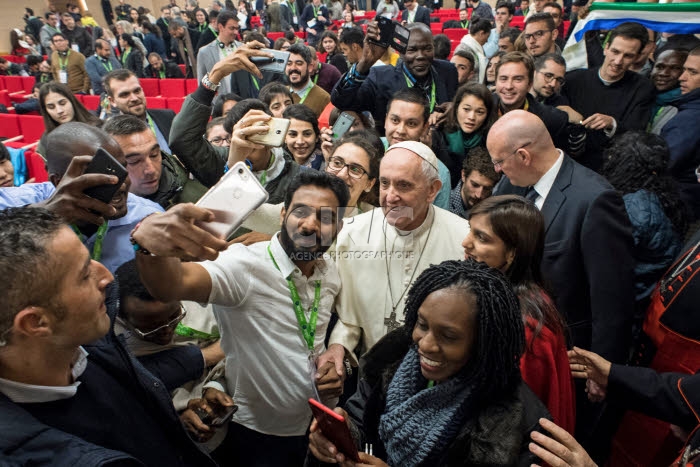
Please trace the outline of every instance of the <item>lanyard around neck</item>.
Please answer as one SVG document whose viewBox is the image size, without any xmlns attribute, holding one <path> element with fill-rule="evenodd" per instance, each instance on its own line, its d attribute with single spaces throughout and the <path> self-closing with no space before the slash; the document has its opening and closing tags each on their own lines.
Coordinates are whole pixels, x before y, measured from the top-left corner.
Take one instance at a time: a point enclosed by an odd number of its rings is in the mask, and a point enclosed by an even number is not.
<svg viewBox="0 0 700 467">
<path fill-rule="evenodd" d="M 314 347 L 314 343 L 318 313 L 318 309 L 320 302 L 321 281 L 316 279 L 315 284 L 314 300 L 310 310 L 309 322 L 307 322 L 298 292 L 296 286 L 290 277 L 286 278 L 296 317 L 300 330 L 309 350 L 313 353 Z M 267 250 L 269 255 L 276 269 L 281 271 L 275 260 L 268 243 Z"/>
<path fill-rule="evenodd" d="M 265 186 L 267 181 L 267 173 L 270 168 L 271 168 L 275 161 L 275 157 L 274 152 L 271 156 L 271 159 L 269 164 L 267 168 L 263 170 L 261 175 L 260 180 L 261 185 Z"/>
<path fill-rule="evenodd" d="M 209 24 L 208 26 L 209 30 L 213 33 L 216 38 L 218 38 L 218 32 Z"/>
<path fill-rule="evenodd" d="M 103 67 L 109 72 L 113 71 L 113 67 L 111 63 L 108 59 L 104 59 L 106 60 L 101 60 Z"/>
<path fill-rule="evenodd" d="M 146 115 L 148 125 L 157 139 L 157 133 L 156 131 L 155 124 L 151 117 L 147 112 Z"/>
<path fill-rule="evenodd" d="M 96 238 L 91 255 L 91 259 L 99 262 L 101 260 L 103 247 L 103 242 L 107 232 L 108 228 L 108 223 L 106 220 L 98 229 L 96 233 Z M 77 226 L 71 224 L 71 227 L 78 236 L 80 238 L 81 242 L 85 243 L 87 239 L 86 236 L 81 233 Z"/>
<path fill-rule="evenodd" d="M 469 25 L 469 20 L 465 20 L 467 21 L 460 22 L 462 29 L 467 29 L 468 23 Z"/>
<path fill-rule="evenodd" d="M 165 78 L 165 71 L 162 69 L 158 71 L 159 75 L 159 76 L 161 79 Z"/>
<path fill-rule="evenodd" d="M 59 55 L 59 61 L 60 67 L 62 70 L 66 70 L 69 57 L 70 53 L 70 50 L 68 50 L 65 57 L 62 59 Z"/>
<path fill-rule="evenodd" d="M 126 64 L 128 57 L 129 56 L 131 52 L 131 48 L 129 47 L 128 49 L 124 51 L 124 53 L 122 57 L 122 64 Z"/>
<path fill-rule="evenodd" d="M 436 103 L 436 89 L 435 80 L 431 77 L 431 81 L 430 104 L 430 113 L 433 113 Z M 404 75 L 406 83 L 409 88 L 414 87 L 416 83 L 415 79 L 411 80 L 404 69 Z"/>
</svg>

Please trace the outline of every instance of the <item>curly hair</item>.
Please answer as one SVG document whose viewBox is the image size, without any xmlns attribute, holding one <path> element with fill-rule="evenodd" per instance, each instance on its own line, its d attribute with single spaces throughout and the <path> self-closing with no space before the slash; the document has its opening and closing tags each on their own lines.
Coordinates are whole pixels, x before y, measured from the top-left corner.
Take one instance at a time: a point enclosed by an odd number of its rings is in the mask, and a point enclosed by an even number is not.
<svg viewBox="0 0 700 467">
<path fill-rule="evenodd" d="M 669 149 L 664 139 L 658 135 L 637 131 L 628 131 L 617 137 L 606 151 L 606 161 L 601 172 L 615 188 L 622 195 L 643 190 L 653 193 L 658 197 L 664 212 L 671 222 L 676 232 L 682 237 L 688 228 L 688 216 L 685 205 L 681 200 L 677 184 L 667 171 L 670 155 Z"/>
<path fill-rule="evenodd" d="M 445 289 L 460 290 L 473 297 L 476 303 L 476 330 L 472 356 L 466 366 L 460 371 L 465 372 L 475 384 L 475 395 L 483 400 L 495 398 L 514 389 L 521 380 L 519 361 L 525 347 L 524 327 L 518 300 L 507 279 L 500 272 L 474 260 L 462 261 L 450 260 L 429 267 L 420 274 L 408 293 L 405 309 L 405 323 L 402 331 L 410 336 L 417 322 L 418 310 L 430 293 Z"/>
</svg>

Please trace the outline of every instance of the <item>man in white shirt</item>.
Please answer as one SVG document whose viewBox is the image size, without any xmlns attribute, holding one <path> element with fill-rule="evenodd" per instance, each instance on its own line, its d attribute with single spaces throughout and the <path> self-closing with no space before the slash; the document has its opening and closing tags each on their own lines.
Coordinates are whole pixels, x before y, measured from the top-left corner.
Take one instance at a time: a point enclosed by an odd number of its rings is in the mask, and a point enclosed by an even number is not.
<svg viewBox="0 0 700 467">
<path fill-rule="evenodd" d="M 469 27 L 469 34 L 464 36 L 460 41 L 460 45 L 464 45 L 473 51 L 478 60 L 479 82 L 483 83 L 485 78 L 488 61 L 483 47 L 488 42 L 492 28 L 491 21 L 482 18 L 477 19 L 473 19 Z"/>
<path fill-rule="evenodd" d="M 290 185 L 281 215 L 282 229 L 272 240 L 247 247 L 240 244 L 232 245 L 217 258 L 217 252 L 226 248 L 226 243 L 195 226 L 193 222 L 205 222 L 214 218 L 211 212 L 192 206 L 177 206 L 161 216 L 149 216 L 132 235 L 139 251 L 146 249 L 158 256 L 137 253 L 137 261 L 143 282 L 154 297 L 162 301 L 183 300 L 213 303 L 221 334 L 221 346 L 227 356 L 225 386 L 209 383 L 212 387 L 229 393 L 240 407 L 233 418 L 226 441 L 226 462 L 235 465 L 297 466 L 302 464 L 306 451 L 305 434 L 312 416 L 306 400 L 312 396 L 326 400 L 341 393 L 340 379 L 331 363 L 315 368 L 315 357 L 325 350 L 324 341 L 333 306 L 340 289 L 340 279 L 334 263 L 323 258 L 323 254 L 335 240 L 348 199 L 348 189 L 339 178 L 315 171 L 303 171 Z M 179 261 L 183 253 L 199 258 L 207 258 L 213 260 L 200 263 Z"/>
<path fill-rule="evenodd" d="M 437 166 L 437 158 L 428 146 L 416 141 L 404 141 L 390 146 L 381 162 L 379 182 L 381 207 L 355 217 L 338 236 L 335 253 L 343 288 L 335 305 L 339 320 L 330 337 L 329 350 L 319 360 L 319 365 L 334 361 L 337 373 L 344 372 L 345 355 L 356 365 L 356 359 L 353 351 L 361 341 L 365 353 L 382 337 L 403 324 L 406 293 L 419 274 L 431 264 L 462 257 L 460 243 L 469 228 L 466 220 L 431 204 L 441 187 Z"/>
</svg>

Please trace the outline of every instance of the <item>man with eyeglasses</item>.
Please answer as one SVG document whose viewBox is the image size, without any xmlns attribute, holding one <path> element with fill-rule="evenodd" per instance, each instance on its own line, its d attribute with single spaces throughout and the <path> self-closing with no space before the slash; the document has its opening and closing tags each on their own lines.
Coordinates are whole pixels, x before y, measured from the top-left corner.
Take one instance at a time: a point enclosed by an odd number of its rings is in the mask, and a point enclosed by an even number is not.
<svg viewBox="0 0 700 467">
<path fill-rule="evenodd" d="M 561 53 L 561 49 L 557 46 L 555 41 L 558 36 L 558 32 L 555 27 L 553 17 L 547 13 L 539 13 L 531 16 L 527 19 L 522 36 L 529 54 L 534 58 L 536 58 L 547 53 Z"/>
<path fill-rule="evenodd" d="M 51 56 L 51 69 L 53 74 L 54 80 L 68 86 L 73 93 L 80 94 L 87 94 L 90 89 L 90 79 L 85 66 L 85 56 L 77 51 L 70 49 L 70 44 L 66 37 L 61 33 L 57 33 L 52 36 L 52 42 L 54 47 L 54 51 Z"/>
<path fill-rule="evenodd" d="M 230 133 L 227 132 L 224 127 L 225 119 L 224 117 L 218 117 L 213 119 L 207 124 L 204 138 L 214 146 L 230 148 L 231 137 Z"/>
<path fill-rule="evenodd" d="M 634 267 L 632 230 L 621 195 L 601 176 L 577 163 L 553 143 L 544 124 L 536 115 L 520 110 L 514 110 L 501 118 L 492 126 L 487 138 L 487 146 L 496 170 L 506 175 L 499 184 L 494 195 L 515 194 L 529 198 L 542 213 L 545 221 L 545 242 L 542 269 L 543 277 L 550 285 L 557 308 L 566 320 L 571 344 L 596 352 L 612 362 L 625 363 L 629 354 L 634 306 Z M 585 429 L 594 427 L 599 410 L 587 403 L 583 388 L 579 387 L 577 402 L 577 428 L 583 436 L 591 434 Z"/>
<path fill-rule="evenodd" d="M 561 105 L 568 105 L 568 101 L 560 95 L 561 88 L 565 82 L 566 63 L 561 55 L 554 53 L 549 53 L 538 57 L 535 61 L 535 73 L 531 93 L 537 101 L 546 105 L 557 107 Z"/>
</svg>

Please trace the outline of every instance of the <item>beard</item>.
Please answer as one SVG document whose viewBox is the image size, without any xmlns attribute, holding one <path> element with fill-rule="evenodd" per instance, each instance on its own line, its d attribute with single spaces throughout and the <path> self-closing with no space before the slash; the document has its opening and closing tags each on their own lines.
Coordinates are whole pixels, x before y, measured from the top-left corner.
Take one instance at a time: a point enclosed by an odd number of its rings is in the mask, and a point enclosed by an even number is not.
<svg viewBox="0 0 700 467">
<path fill-rule="evenodd" d="M 315 237 L 315 232 L 307 235 L 300 231 L 293 234 L 294 238 L 290 236 L 286 220 L 280 231 L 279 238 L 280 243 L 283 248 L 292 261 L 314 261 L 322 257 L 325 252 L 329 249 L 331 242 L 324 242 L 322 238 Z"/>
</svg>

